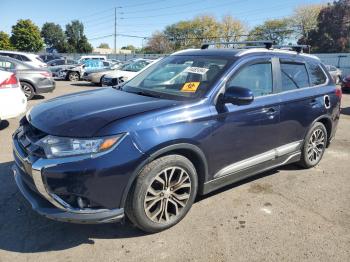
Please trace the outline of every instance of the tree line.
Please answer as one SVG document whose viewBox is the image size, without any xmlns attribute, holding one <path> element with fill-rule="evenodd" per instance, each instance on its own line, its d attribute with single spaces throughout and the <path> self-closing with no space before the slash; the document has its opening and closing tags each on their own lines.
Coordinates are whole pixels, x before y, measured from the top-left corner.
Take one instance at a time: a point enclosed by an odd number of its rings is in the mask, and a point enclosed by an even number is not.
<svg viewBox="0 0 350 262">
<path fill-rule="evenodd" d="M 285 44 L 306 44 L 311 45 L 311 51 L 324 53 L 339 52 L 350 52 L 350 0 L 337 0 L 332 3 L 303 5 L 296 8 L 291 16 L 279 19 L 269 19 L 251 29 L 241 21 L 228 14 L 219 20 L 215 17 L 210 15 L 200 15 L 190 20 L 182 21 L 166 26 L 164 30 L 155 32 L 147 40 L 147 45 L 140 50 L 130 45 L 121 48 L 144 53 L 168 53 L 186 48 L 198 48 L 204 42 L 226 42 L 248 40 L 271 40 L 280 45 Z M 65 26 L 64 31 L 59 24 L 48 22 L 40 28 L 34 24 L 30 19 L 18 21 L 12 28 L 11 36 L 0 30 L 0 49 L 36 52 L 42 50 L 44 46 L 54 49 L 61 53 L 90 53 L 93 49 L 84 33 L 84 26 L 82 22 L 75 20 Z M 100 48 L 110 48 L 106 43 L 101 43 Z"/>
<path fill-rule="evenodd" d="M 84 33 L 84 26 L 79 20 L 75 20 L 65 26 L 65 32 L 59 24 L 48 22 L 44 23 L 41 29 L 30 20 L 28 19 L 22 19 L 12 26 L 11 36 L 10 36 L 4 32 L 0 31 L 0 50 L 14 50 L 32 52 L 38 52 L 44 48 L 44 44 L 49 48 L 55 49 L 60 53 L 88 53 L 92 52 L 93 48 Z"/>
<path fill-rule="evenodd" d="M 144 51 L 150 53 L 167 53 L 186 48 L 198 48 L 204 42 L 227 42 L 249 40 L 273 40 L 277 45 L 290 44 L 304 44 L 311 45 L 311 51 L 327 53 L 336 52 L 350 52 L 350 0 L 339 0 L 326 5 L 322 4 L 317 4 L 303 5 L 296 8 L 291 16 L 287 18 L 266 20 L 261 24 L 250 29 L 241 21 L 229 15 L 224 16 L 221 20 L 217 20 L 214 16 L 208 15 L 204 15 L 198 16 L 191 20 L 183 21 L 167 26 L 163 31 L 157 31 L 149 38 Z"/>
</svg>

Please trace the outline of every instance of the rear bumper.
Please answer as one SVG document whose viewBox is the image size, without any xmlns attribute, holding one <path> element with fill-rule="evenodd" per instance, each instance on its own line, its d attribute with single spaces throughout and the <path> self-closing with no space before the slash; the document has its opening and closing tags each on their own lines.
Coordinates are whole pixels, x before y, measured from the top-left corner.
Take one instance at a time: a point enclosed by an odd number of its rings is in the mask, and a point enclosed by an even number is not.
<svg viewBox="0 0 350 262">
<path fill-rule="evenodd" d="M 20 191 L 24 197 L 31 205 L 33 210 L 42 215 L 46 217 L 54 220 L 66 222 L 95 224 L 98 223 L 105 223 L 116 222 L 121 221 L 124 217 L 124 208 L 113 209 L 85 210 L 77 210 L 61 209 L 53 206 L 45 199 L 28 187 L 21 177 L 20 172 L 15 164 L 12 168 L 14 177 L 17 185 Z"/>
<path fill-rule="evenodd" d="M 0 104 L 1 108 L 0 113 L 0 119 L 3 120 L 14 118 L 26 112 L 27 104 L 27 100 L 23 93 L 20 91 L 22 93 L 15 96 L 12 94 L 7 95 L 9 96 L 4 96 L 4 97 L 0 99 Z"/>
<path fill-rule="evenodd" d="M 53 80 L 48 80 L 44 82 L 40 83 L 41 84 L 37 86 L 36 91 L 37 94 L 44 93 L 52 92 L 55 88 L 56 84 L 54 80 L 52 79 Z"/>
</svg>

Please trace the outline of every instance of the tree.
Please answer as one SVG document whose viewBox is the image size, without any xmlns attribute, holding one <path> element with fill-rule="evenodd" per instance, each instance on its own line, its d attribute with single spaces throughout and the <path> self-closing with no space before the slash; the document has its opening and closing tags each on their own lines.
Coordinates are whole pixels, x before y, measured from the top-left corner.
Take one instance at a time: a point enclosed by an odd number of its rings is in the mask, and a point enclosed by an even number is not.
<svg viewBox="0 0 350 262">
<path fill-rule="evenodd" d="M 12 26 L 12 34 L 10 38 L 11 43 L 17 50 L 21 51 L 36 52 L 40 51 L 43 47 L 44 42 L 43 41 L 41 37 L 39 27 L 34 24 L 31 20 L 27 19 L 28 20 L 22 20 L 22 19 L 17 21 L 16 25 Z"/>
<path fill-rule="evenodd" d="M 224 16 L 221 22 L 219 27 L 220 35 L 223 41 L 227 42 L 234 41 L 239 41 L 246 30 L 244 25 L 243 24 L 240 20 L 236 19 L 229 15 L 225 15 L 227 16 Z"/>
<path fill-rule="evenodd" d="M 167 38 L 164 33 L 156 31 L 152 36 L 151 36 L 147 43 L 147 45 L 145 49 L 146 52 L 159 53 L 165 53 L 170 52 L 171 48 L 171 44 L 169 40 Z"/>
<path fill-rule="evenodd" d="M 290 27 L 290 20 L 288 19 L 275 19 L 273 20 L 269 20 L 265 21 L 262 25 L 257 26 L 250 31 L 249 33 L 248 40 L 271 40 L 275 42 L 277 44 L 283 44 L 285 43 L 287 39 L 289 39 L 293 32 Z"/>
<path fill-rule="evenodd" d="M 126 45 L 128 46 L 124 46 L 120 49 L 124 50 L 128 50 L 135 51 L 137 48 L 135 46 L 131 45 Z"/>
<path fill-rule="evenodd" d="M 298 39 L 302 39 L 307 38 L 310 31 L 316 29 L 318 21 L 317 20 L 320 12 L 324 6 L 325 5 L 319 4 L 311 4 L 307 5 L 302 5 L 298 7 L 294 10 L 294 14 L 292 16 L 291 21 L 293 25 L 294 31 L 295 29 L 295 34 Z"/>
<path fill-rule="evenodd" d="M 110 49 L 109 44 L 107 43 L 102 43 L 97 47 L 99 48 Z"/>
<path fill-rule="evenodd" d="M 13 48 L 13 47 L 10 42 L 10 39 L 8 34 L 2 31 L 0 31 L 0 50 L 12 50 Z"/>
<path fill-rule="evenodd" d="M 193 20 L 192 25 L 194 32 L 194 36 L 195 36 L 191 44 L 195 47 L 200 47 L 202 43 L 214 41 L 220 39 L 219 31 L 220 25 L 217 21 L 215 17 L 208 15 L 201 15 L 203 16 L 198 16 Z"/>
<path fill-rule="evenodd" d="M 301 39 L 300 38 L 299 43 L 310 44 L 313 52 L 324 52 L 328 53 L 335 52 L 350 52 L 350 0 L 340 0 L 328 5 L 320 11 L 317 21 L 317 28 L 310 31 L 307 38 Z"/>
<path fill-rule="evenodd" d="M 66 31 L 65 31 L 67 39 L 68 47 L 68 52 L 73 53 L 75 52 L 80 53 L 88 53 L 92 52 L 93 49 L 91 45 L 88 41 L 86 36 L 84 34 L 84 25 L 80 22 L 78 20 L 74 20 L 69 24 L 66 25 Z"/>
<path fill-rule="evenodd" d="M 180 22 L 167 26 L 164 31 L 164 36 L 167 40 L 171 42 L 174 49 L 177 50 L 183 48 L 191 47 L 192 44 L 193 46 L 193 39 L 196 37 L 193 26 L 192 21 L 180 21 Z"/>
<path fill-rule="evenodd" d="M 52 48 L 56 49 L 57 51 L 62 53 L 67 52 L 67 42 L 66 37 L 60 25 L 52 23 L 46 23 L 42 26 L 41 35 L 44 39 L 45 44 L 49 47 Z"/>
</svg>

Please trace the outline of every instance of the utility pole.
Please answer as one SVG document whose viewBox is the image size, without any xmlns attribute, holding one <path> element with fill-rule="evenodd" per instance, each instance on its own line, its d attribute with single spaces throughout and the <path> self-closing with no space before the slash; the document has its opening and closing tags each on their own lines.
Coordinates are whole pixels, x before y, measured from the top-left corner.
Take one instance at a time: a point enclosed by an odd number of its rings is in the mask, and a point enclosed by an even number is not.
<svg viewBox="0 0 350 262">
<path fill-rule="evenodd" d="M 115 15 L 114 19 L 115 17 L 114 28 L 114 53 L 116 56 L 116 44 L 117 28 L 117 7 L 115 7 Z"/>
</svg>

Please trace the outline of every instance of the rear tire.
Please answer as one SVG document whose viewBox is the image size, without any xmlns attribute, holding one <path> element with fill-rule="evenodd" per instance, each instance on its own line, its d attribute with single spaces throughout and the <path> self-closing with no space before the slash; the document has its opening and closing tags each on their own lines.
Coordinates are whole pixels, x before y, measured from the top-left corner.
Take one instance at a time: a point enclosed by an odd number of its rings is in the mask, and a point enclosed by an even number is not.
<svg viewBox="0 0 350 262">
<path fill-rule="evenodd" d="M 308 132 L 305 138 L 303 147 L 302 148 L 302 152 L 301 159 L 299 163 L 302 167 L 307 168 L 311 168 L 315 166 L 319 163 L 323 156 L 327 143 L 327 131 L 324 125 L 320 122 L 316 122 Z"/>
<path fill-rule="evenodd" d="M 34 87 L 30 84 L 26 82 L 20 82 L 22 90 L 24 93 L 27 99 L 27 100 L 31 100 L 34 97 L 35 93 Z"/>
<path fill-rule="evenodd" d="M 162 231 L 175 225 L 183 219 L 191 207 L 197 194 L 198 182 L 196 170 L 192 163 L 186 158 L 180 155 L 168 155 L 155 160 L 145 166 L 140 173 L 130 191 L 128 195 L 127 201 L 125 209 L 127 216 L 137 227 L 146 232 L 153 233 Z"/>
<path fill-rule="evenodd" d="M 75 72 L 69 72 L 68 75 L 68 79 L 73 82 L 79 81 L 80 79 L 79 73 Z"/>
</svg>

